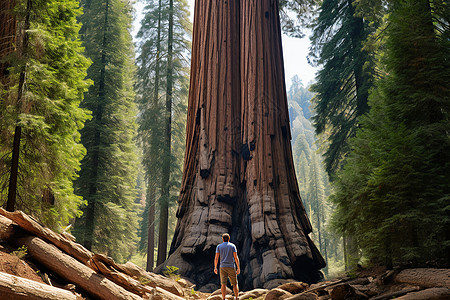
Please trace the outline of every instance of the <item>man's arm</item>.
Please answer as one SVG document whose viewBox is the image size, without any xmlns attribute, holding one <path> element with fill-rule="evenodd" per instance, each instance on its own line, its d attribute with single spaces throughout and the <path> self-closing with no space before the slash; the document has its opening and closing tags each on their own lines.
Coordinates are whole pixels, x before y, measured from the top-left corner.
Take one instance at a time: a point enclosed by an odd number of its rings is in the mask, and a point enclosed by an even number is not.
<svg viewBox="0 0 450 300">
<path fill-rule="evenodd" d="M 239 259 L 237 255 L 237 252 L 233 252 L 233 254 L 236 264 L 237 267 L 236 274 L 240 274 L 240 266 Z"/>
<path fill-rule="evenodd" d="M 217 274 L 218 274 L 217 267 L 217 266 L 219 259 L 219 255 L 221 254 L 217 253 L 215 254 L 214 265 L 214 273 Z"/>
</svg>

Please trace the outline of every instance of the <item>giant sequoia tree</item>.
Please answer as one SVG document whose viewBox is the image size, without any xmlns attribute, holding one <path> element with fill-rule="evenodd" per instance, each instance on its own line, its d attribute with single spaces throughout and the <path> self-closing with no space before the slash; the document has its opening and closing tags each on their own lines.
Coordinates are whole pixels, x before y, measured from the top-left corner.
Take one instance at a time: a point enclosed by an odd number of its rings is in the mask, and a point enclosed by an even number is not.
<svg viewBox="0 0 450 300">
<path fill-rule="evenodd" d="M 325 265 L 319 252 L 308 236 L 311 231 L 311 226 L 301 201 L 293 165 L 281 43 L 281 35 L 277 1 L 215 1 L 197 0 L 195 8 L 191 77 L 187 124 L 185 165 L 177 215 L 178 221 L 169 257 L 165 264 L 179 267 L 182 273 L 195 281 L 200 287 L 210 283 L 218 283 L 218 277 L 213 275 L 212 262 L 216 245 L 221 242 L 221 233 L 230 232 L 231 239 L 237 246 L 243 270 L 240 284 L 245 288 L 269 286 L 272 280 L 283 278 L 294 278 L 308 282 L 317 281 L 320 277 L 318 270 Z"/>
</svg>

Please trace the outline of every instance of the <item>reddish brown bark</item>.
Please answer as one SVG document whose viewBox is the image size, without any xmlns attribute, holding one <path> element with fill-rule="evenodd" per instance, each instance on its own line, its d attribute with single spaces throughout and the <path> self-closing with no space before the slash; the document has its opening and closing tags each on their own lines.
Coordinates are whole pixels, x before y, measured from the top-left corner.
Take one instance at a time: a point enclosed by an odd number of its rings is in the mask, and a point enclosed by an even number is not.
<svg viewBox="0 0 450 300">
<path fill-rule="evenodd" d="M 195 8 L 191 74 L 187 128 L 185 165 L 177 215 L 178 221 L 169 257 L 165 264 L 179 267 L 182 274 L 192 279 L 199 287 L 211 283 L 218 284 L 218 277 L 213 275 L 213 260 L 215 248 L 221 241 L 221 234 L 227 232 L 231 233 L 231 241 L 237 245 L 241 265 L 240 285 L 246 289 L 268 285 L 271 280 L 289 278 L 310 282 L 317 281 L 320 277 L 318 270 L 325 265 L 323 259 L 307 235 L 311 232 L 311 226 L 301 201 L 293 164 L 282 54 L 278 2 L 274 0 L 222 1 L 197 0 Z"/>
<path fill-rule="evenodd" d="M 0 59 L 2 59 L 7 55 L 15 51 L 15 47 L 14 47 L 16 35 L 16 21 L 12 11 L 14 7 L 14 0 L 5 0 L 1 1 L 0 8 Z M 6 63 L 0 63 L 0 84 L 7 85 L 7 77 L 8 73 L 7 68 L 10 66 Z"/>
</svg>

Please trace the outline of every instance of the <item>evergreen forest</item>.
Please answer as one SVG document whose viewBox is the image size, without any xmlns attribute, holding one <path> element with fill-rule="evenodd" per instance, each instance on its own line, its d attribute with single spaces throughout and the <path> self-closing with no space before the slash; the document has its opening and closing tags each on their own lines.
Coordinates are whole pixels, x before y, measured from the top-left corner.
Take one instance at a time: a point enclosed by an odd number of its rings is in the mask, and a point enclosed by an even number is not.
<svg viewBox="0 0 450 300">
<path fill-rule="evenodd" d="M 183 162 L 191 154 L 185 153 L 189 87 L 198 83 L 191 81 L 192 3 L 184 0 L 45 0 L 1 0 L 0 9 L 0 206 L 9 211 L 21 210 L 57 232 L 70 232 L 86 249 L 105 254 L 122 264 L 130 260 L 151 272 L 167 259 L 177 220 L 177 206 L 183 178 Z M 313 228 L 310 236 L 327 264 L 322 270 L 326 277 L 333 277 L 359 266 L 431 266 L 448 268 L 450 261 L 450 6 L 443 0 L 278 0 L 283 34 L 310 40 L 308 60 L 317 70 L 314 82 L 305 84 L 298 75 L 288 79 L 287 95 L 293 160 L 302 202 Z"/>
</svg>

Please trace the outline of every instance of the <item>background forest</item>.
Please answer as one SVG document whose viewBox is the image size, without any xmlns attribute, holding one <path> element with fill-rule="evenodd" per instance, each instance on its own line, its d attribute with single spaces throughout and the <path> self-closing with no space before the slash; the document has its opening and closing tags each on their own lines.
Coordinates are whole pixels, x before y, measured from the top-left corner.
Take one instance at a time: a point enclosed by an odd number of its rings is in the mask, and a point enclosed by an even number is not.
<svg viewBox="0 0 450 300">
<path fill-rule="evenodd" d="M 131 34 L 134 11 L 131 2 L 123 0 L 2 0 L 0 26 L 0 204 L 8 210 L 21 209 L 58 232 L 70 231 L 87 249 L 107 254 L 120 263 L 130 259 L 150 270 L 166 259 L 176 221 L 175 215 L 184 159 L 186 111 L 189 87 L 191 26 L 188 3 L 184 0 L 143 0 L 143 17 L 134 40 Z M 360 264 L 449 266 L 450 156 L 449 122 L 450 44 L 449 27 L 450 9 L 444 0 L 343 1 L 339 0 L 280 0 L 282 25 L 286 34 L 299 37 L 310 33 L 311 46 L 308 60 L 318 69 L 315 82 L 306 87 L 296 75 L 288 89 L 288 98 L 294 162 L 302 199 L 314 229 L 312 237 L 328 264 L 323 273 L 330 276 Z"/>
</svg>

